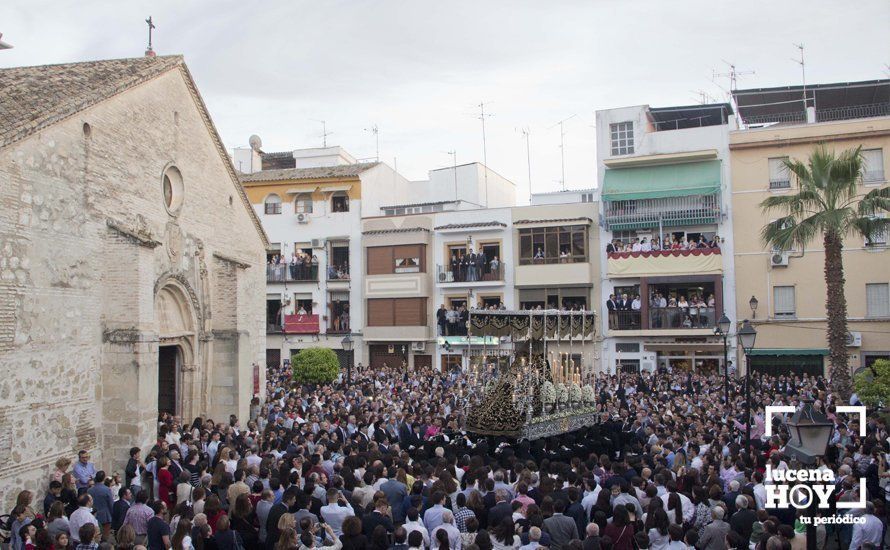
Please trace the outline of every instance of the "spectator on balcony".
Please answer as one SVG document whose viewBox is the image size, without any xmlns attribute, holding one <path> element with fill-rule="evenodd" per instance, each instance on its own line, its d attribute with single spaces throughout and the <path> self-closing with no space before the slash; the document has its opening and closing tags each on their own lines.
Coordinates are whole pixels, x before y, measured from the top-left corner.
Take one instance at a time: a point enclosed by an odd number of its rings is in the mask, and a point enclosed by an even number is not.
<svg viewBox="0 0 890 550">
<path fill-rule="evenodd" d="M 487 257 L 482 247 L 480 246 L 476 255 L 476 263 L 478 274 L 478 280 L 485 280 L 489 272 L 489 268 L 488 264 Z"/>
<path fill-rule="evenodd" d="M 685 295 L 681 295 L 676 305 L 676 306 L 685 310 L 689 308 L 689 304 L 686 299 Z"/>
<path fill-rule="evenodd" d="M 641 245 L 641 251 L 644 252 L 649 252 L 653 249 L 652 248 L 651 242 L 644 238 L 641 242 L 640 247 Z"/>
<path fill-rule="evenodd" d="M 457 280 L 462 282 L 467 280 L 468 264 L 468 259 L 465 254 L 461 253 L 459 260 L 459 275 Z"/>
<path fill-rule="evenodd" d="M 634 311 L 640 311 L 641 309 L 641 300 L 639 295 L 636 295 L 631 304 L 631 308 L 630 309 Z"/>
<path fill-rule="evenodd" d="M 537 251 L 535 252 L 534 257 L 533 259 L 537 261 L 543 261 L 545 257 L 544 252 L 542 247 L 538 247 Z"/>
<path fill-rule="evenodd" d="M 474 282 L 478 280 L 477 263 L 478 258 L 476 253 L 471 249 L 467 257 L 467 268 L 468 272 L 467 280 L 470 282 Z"/>
<path fill-rule="evenodd" d="M 640 242 L 639 239 L 635 238 L 631 246 L 631 251 L 634 252 L 638 252 L 642 251 L 642 247 Z"/>
<path fill-rule="evenodd" d="M 715 297 L 713 294 L 709 294 L 707 302 L 707 307 L 712 308 L 716 306 Z"/>
<path fill-rule="evenodd" d="M 617 250 L 617 245 L 618 241 L 617 240 L 613 240 L 606 244 L 606 250 L 607 254 L 615 253 Z"/>
<path fill-rule="evenodd" d="M 451 336 L 457 334 L 457 327 L 459 320 L 459 315 L 456 309 L 452 308 L 448 310 L 446 314 L 447 330 L 447 335 Z"/>
<path fill-rule="evenodd" d="M 297 312 L 297 315 L 307 315 L 307 312 L 303 305 L 300 305 Z"/>
<path fill-rule="evenodd" d="M 436 316 L 438 332 L 438 336 L 445 336 L 446 334 L 447 316 L 448 310 L 446 309 L 444 304 L 441 304 L 439 308 L 436 312 Z"/>
<path fill-rule="evenodd" d="M 616 299 L 614 294 L 610 294 L 608 299 L 606 303 L 606 307 L 608 312 L 609 320 L 609 326 L 612 327 L 617 326 L 617 317 L 618 303 Z"/>
<path fill-rule="evenodd" d="M 660 240 L 656 237 L 651 240 L 651 250 L 656 251 L 662 250 L 661 249 Z"/>
<path fill-rule="evenodd" d="M 499 271 L 500 267 L 500 263 L 498 257 L 494 256 L 490 263 L 490 272 L 495 280 L 500 280 L 500 275 Z"/>
</svg>

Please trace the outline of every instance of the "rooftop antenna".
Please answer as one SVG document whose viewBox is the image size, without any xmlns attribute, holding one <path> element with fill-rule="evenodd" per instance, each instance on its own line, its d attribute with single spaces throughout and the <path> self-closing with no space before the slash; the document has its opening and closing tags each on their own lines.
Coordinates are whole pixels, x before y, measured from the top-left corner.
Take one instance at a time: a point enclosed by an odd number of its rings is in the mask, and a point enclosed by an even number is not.
<svg viewBox="0 0 890 550">
<path fill-rule="evenodd" d="M 379 162 L 379 129 L 377 124 L 373 124 L 370 128 L 365 128 L 363 131 L 370 132 L 374 135 L 375 141 L 376 155 L 375 157 L 377 162 Z"/>
<path fill-rule="evenodd" d="M 457 171 L 456 150 L 450 150 L 445 153 L 452 157 L 453 169 L 454 188 L 455 196 L 455 201 L 459 200 L 458 199 Z"/>
<path fill-rule="evenodd" d="M 710 94 L 702 89 L 697 90 L 690 90 L 696 96 L 696 100 L 698 104 L 704 105 L 717 102 L 716 98 L 715 98 Z"/>
<path fill-rule="evenodd" d="M 561 151 L 561 172 L 562 176 L 560 181 L 562 190 L 565 191 L 565 161 L 564 138 L 566 134 L 564 130 L 564 123 L 578 115 L 574 114 L 560 121 L 551 127 L 551 129 L 557 126 L 561 127 L 560 128 L 560 145 L 559 147 Z"/>
<path fill-rule="evenodd" d="M 485 166 L 484 177 L 485 191 L 484 189 L 485 199 L 485 207 L 488 207 L 488 173 L 487 152 L 487 148 L 485 128 L 485 119 L 494 115 L 491 114 L 486 114 L 484 108 L 485 103 L 481 101 L 479 105 L 480 113 L 479 118 L 481 121 L 483 148 L 483 163 Z"/>
<path fill-rule="evenodd" d="M 156 55 L 153 50 L 152 43 L 152 32 L 156 27 L 151 16 L 145 20 L 148 27 L 148 46 L 145 52 L 145 57 L 155 57 Z"/>
<path fill-rule="evenodd" d="M 729 71 L 724 73 L 719 73 L 715 70 L 712 70 L 712 81 L 720 87 L 728 95 L 730 104 L 733 108 L 739 128 L 744 124 L 733 94 L 737 89 L 738 78 L 741 76 L 751 75 L 755 74 L 755 71 L 739 71 L 734 63 L 724 60 L 722 62 L 729 66 Z M 728 78 L 730 85 L 729 91 L 716 83 L 716 78 Z"/>
<path fill-rule="evenodd" d="M 530 147 L 530 131 L 529 127 L 522 127 L 520 130 L 526 143 L 527 161 L 528 176 L 529 194 L 529 200 L 531 205 L 532 186 L 531 179 Z"/>
<path fill-rule="evenodd" d="M 327 147 L 326 140 L 327 136 L 334 134 L 331 131 L 330 133 L 326 131 L 326 121 L 324 120 L 314 120 L 317 122 L 321 123 L 323 128 L 323 132 L 321 137 L 323 138 L 323 147 L 325 148 Z"/>
<path fill-rule="evenodd" d="M 794 44 L 795 47 L 799 49 L 800 59 L 796 59 L 792 58 L 792 61 L 800 65 L 802 74 L 803 101 L 804 107 L 805 112 L 807 108 L 807 97 L 806 86 L 805 69 L 804 46 L 801 42 L 801 44 Z"/>
</svg>

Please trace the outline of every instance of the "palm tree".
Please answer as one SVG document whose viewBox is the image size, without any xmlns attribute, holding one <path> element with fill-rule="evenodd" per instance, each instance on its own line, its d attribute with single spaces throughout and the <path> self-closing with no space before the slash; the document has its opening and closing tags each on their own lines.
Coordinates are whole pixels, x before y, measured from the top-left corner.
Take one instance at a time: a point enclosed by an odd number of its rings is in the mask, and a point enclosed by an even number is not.
<svg viewBox="0 0 890 550">
<path fill-rule="evenodd" d="M 803 249 L 821 234 L 825 253 L 824 272 L 826 290 L 827 335 L 830 353 L 831 391 L 845 402 L 851 394 L 852 386 L 846 348 L 847 326 L 847 307 L 844 286 L 845 282 L 842 252 L 844 238 L 850 234 L 860 236 L 869 242 L 890 227 L 890 219 L 877 218 L 876 213 L 890 211 L 890 187 L 878 188 L 861 195 L 858 188 L 864 164 L 860 146 L 837 154 L 821 144 L 812 151 L 807 163 L 797 160 L 785 160 L 785 165 L 796 181 L 795 193 L 768 197 L 760 205 L 764 212 L 779 211 L 784 215 L 763 227 L 760 238 L 766 245 L 781 250 L 796 248 Z"/>
</svg>

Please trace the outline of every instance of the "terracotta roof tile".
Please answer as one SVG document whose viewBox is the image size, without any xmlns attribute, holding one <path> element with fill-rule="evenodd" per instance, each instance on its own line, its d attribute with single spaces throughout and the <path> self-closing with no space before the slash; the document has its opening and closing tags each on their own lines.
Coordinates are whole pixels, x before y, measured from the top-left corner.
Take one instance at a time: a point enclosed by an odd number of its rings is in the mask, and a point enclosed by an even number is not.
<svg viewBox="0 0 890 550">
<path fill-rule="evenodd" d="M 326 179 L 331 178 L 354 177 L 377 165 L 377 162 L 370 162 L 324 167 L 280 169 L 260 171 L 248 174 L 239 174 L 242 183 L 265 181 L 296 180 Z"/>
</svg>

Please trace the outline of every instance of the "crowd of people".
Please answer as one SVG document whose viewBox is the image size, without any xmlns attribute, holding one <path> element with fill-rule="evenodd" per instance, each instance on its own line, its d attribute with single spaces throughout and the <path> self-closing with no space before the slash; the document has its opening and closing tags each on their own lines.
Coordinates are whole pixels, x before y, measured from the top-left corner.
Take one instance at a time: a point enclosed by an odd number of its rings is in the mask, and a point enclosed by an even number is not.
<svg viewBox="0 0 890 550">
<path fill-rule="evenodd" d="M 634 238 L 628 242 L 617 239 L 613 240 L 606 245 L 606 253 L 645 252 L 667 250 L 720 249 L 720 238 L 716 235 L 709 239 L 704 236 L 688 238 L 679 236 L 672 236 L 666 233 L 660 240 L 657 236 L 650 238 Z"/>
<path fill-rule="evenodd" d="M 471 282 L 493 280 L 502 280 L 501 263 L 497 255 L 489 257 L 481 245 L 477 251 L 470 249 L 469 254 L 458 250 L 452 253 L 449 263 L 451 278 L 453 282 Z"/>
<path fill-rule="evenodd" d="M 316 280 L 318 273 L 318 267 L 319 261 L 316 255 L 308 253 L 299 250 L 288 258 L 283 254 L 276 254 L 270 257 L 267 262 L 267 279 L 275 281 L 294 280 L 298 281 L 303 280 Z"/>
<path fill-rule="evenodd" d="M 650 328 L 711 328 L 715 320 L 715 310 L 716 302 L 714 294 L 690 293 L 688 301 L 685 294 L 674 292 L 663 293 L 654 289 L 650 294 L 648 306 L 650 323 Z M 628 329 L 641 326 L 640 312 L 644 303 L 639 294 L 630 295 L 626 293 L 610 294 L 606 304 L 606 309 L 609 316 L 610 328 L 617 329 Z M 637 312 L 629 314 L 620 312 Z"/>
<path fill-rule="evenodd" d="M 253 400 L 247 420 L 197 418 L 186 424 L 175 416 L 161 415 L 157 440 L 149 449 L 132 448 L 124 473 L 102 471 L 83 450 L 73 467 L 63 458 L 49 478 L 45 495 L 21 491 L 8 520 L 12 550 L 136 550 L 289 550 L 300 549 L 451 550 L 536 549 L 573 550 L 790 549 L 805 548 L 804 510 L 767 508 L 766 487 L 775 480 L 765 467 L 781 470 L 797 466 L 785 449 L 789 437 L 776 421 L 774 436 L 764 437 L 764 406 L 815 400 L 814 407 L 825 412 L 837 427 L 827 452 L 814 467 L 831 470 L 837 478 L 831 502 L 859 500 L 859 479 L 865 479 L 867 507 L 863 510 L 820 509 L 822 515 L 859 514 L 859 524 L 821 526 L 814 533 L 818 548 L 880 549 L 886 537 L 888 516 L 883 488 L 887 481 L 888 428 L 882 417 L 868 417 L 866 436 L 861 438 L 854 418 L 836 414 L 824 379 L 804 376 L 752 376 L 752 446 L 745 445 L 744 381 L 732 379 L 728 403 L 724 402 L 723 377 L 674 372 L 604 375 L 595 380 L 600 423 L 581 433 L 561 438 L 511 443 L 461 432 L 468 399 L 479 390 L 464 373 L 391 368 L 359 369 L 348 384 L 294 386 L 287 366 L 269 370 L 266 401 Z"/>
</svg>

